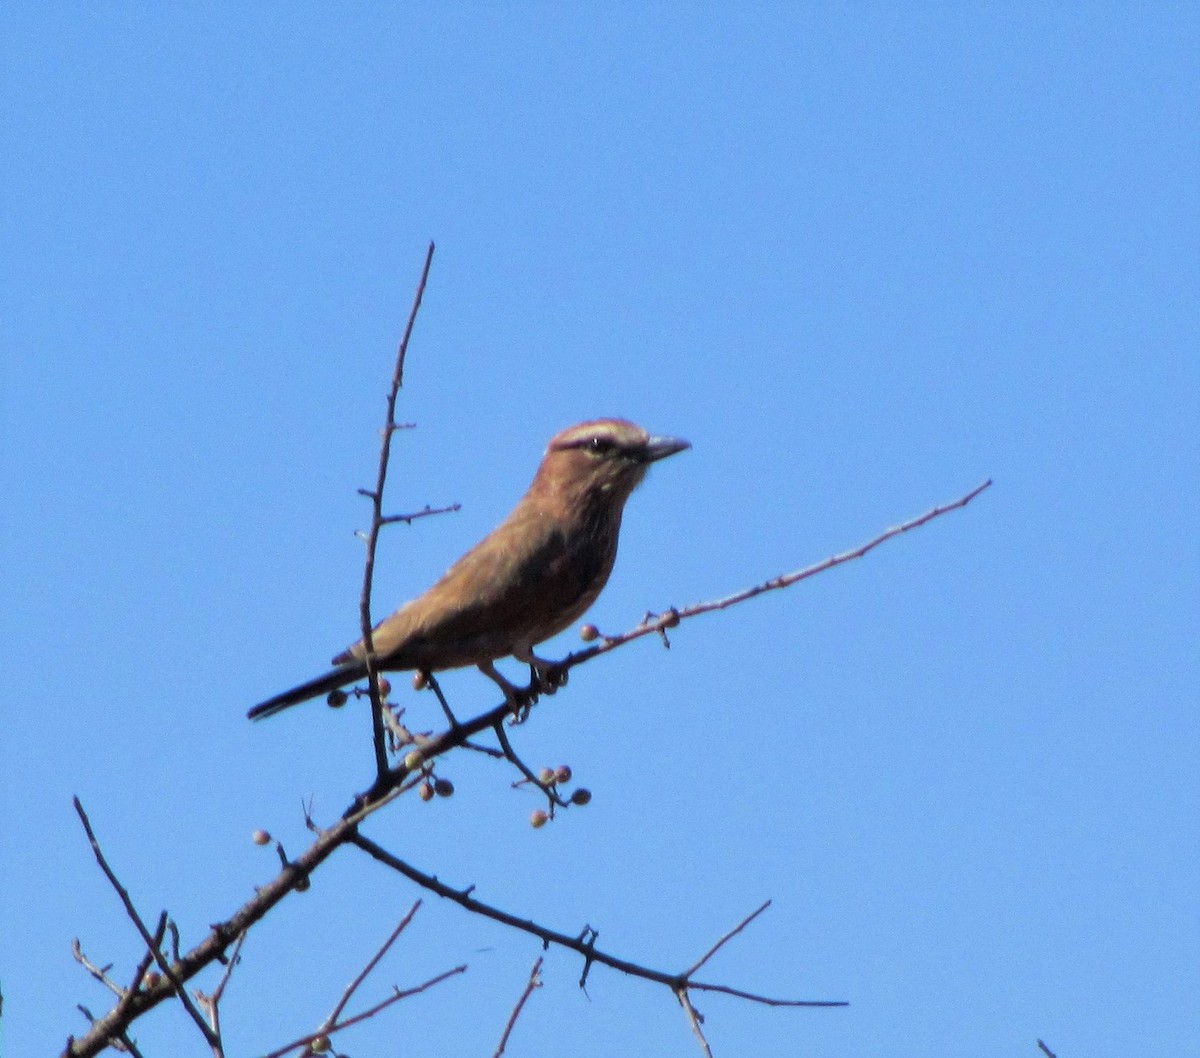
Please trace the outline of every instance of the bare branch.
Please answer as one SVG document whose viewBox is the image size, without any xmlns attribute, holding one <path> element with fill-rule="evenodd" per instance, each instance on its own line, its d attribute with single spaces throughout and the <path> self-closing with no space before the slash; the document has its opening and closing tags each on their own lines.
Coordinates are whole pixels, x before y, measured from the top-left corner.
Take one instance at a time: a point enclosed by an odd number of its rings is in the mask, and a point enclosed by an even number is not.
<svg viewBox="0 0 1200 1058">
<path fill-rule="evenodd" d="M 144 1058 L 134 1042 L 125 1031 L 121 1031 L 106 1042 L 117 1051 L 130 1054 L 134 1058 Z M 77 1008 L 93 1027 L 96 1023 L 96 1020 L 90 1009 L 81 1004 L 77 1004 Z M 73 1041 L 69 1037 L 68 1044 Z"/>
<path fill-rule="evenodd" d="M 161 914 L 152 939 L 152 943 L 136 967 L 131 986 L 126 991 L 115 1009 L 119 1017 L 124 1010 L 128 1008 L 138 989 L 142 987 L 145 976 L 160 950 L 168 919 L 165 909 Z"/>
<path fill-rule="evenodd" d="M 678 609 L 673 607 L 658 615 L 648 614 L 638 626 L 620 635 L 605 638 L 602 642 L 572 654 L 559 663 L 557 667 L 564 671 L 634 640 L 652 634 L 664 635 L 666 629 L 674 627 L 683 620 L 730 607 L 770 591 L 783 589 L 840 565 L 861 558 L 887 541 L 922 526 L 943 515 L 962 508 L 992 485 L 992 480 L 988 479 L 958 499 L 933 508 L 918 516 L 884 531 L 864 544 L 793 572 L 782 574 L 761 583 L 714 600 L 702 602 Z"/>
<path fill-rule="evenodd" d="M 718 992 L 769 1006 L 844 1006 L 845 1002 L 776 999 L 722 985 L 691 981 L 690 976 L 730 937 L 750 922 L 753 915 L 723 939 L 686 974 L 671 974 L 646 968 L 594 949 L 594 938 L 570 937 L 479 902 L 412 868 L 357 833 L 358 823 L 422 781 L 420 771 L 401 764 L 381 770 L 370 788 L 358 796 L 335 824 L 319 832 L 317 837 L 295 862 L 284 861 L 279 874 L 225 921 L 214 924 L 207 936 L 191 950 L 181 955 L 173 932 L 174 962 L 168 966 L 159 946 L 154 956 L 164 971 L 164 979 L 127 992 L 126 996 L 81 1039 L 68 1039 L 63 1058 L 89 1058 L 114 1041 L 126 1041 L 128 1024 L 182 989 L 182 983 L 222 956 L 226 949 L 321 865 L 339 846 L 351 842 L 422 886 L 471 910 L 581 954 L 585 960 L 585 971 L 594 962 L 677 989 Z M 805 568 L 721 598 L 646 618 L 631 630 L 569 656 L 558 665 L 563 671 L 647 635 L 659 634 L 690 617 L 735 605 L 766 591 L 777 590 L 864 555 L 886 541 L 965 505 L 991 485 L 989 480 L 960 498 L 886 531 L 861 546 Z M 431 737 L 420 739 L 421 766 L 458 747 L 471 745 L 470 738 L 502 723 L 512 712 L 507 701 Z M 79 802 L 75 802 L 99 863 L 130 910 L 131 904 L 104 861 Z M 380 707 L 377 682 L 372 682 L 373 708 Z"/>
<path fill-rule="evenodd" d="M 356 831 L 348 840 L 373 858 L 427 889 L 458 904 L 467 910 L 536 936 L 548 945 L 552 944 L 577 952 L 590 963 L 599 963 L 633 976 L 663 984 L 675 991 L 681 988 L 720 992 L 770 1006 L 809 1007 L 840 1007 L 849 1005 L 844 1001 L 775 999 L 720 985 L 691 981 L 686 974 L 674 974 L 649 968 L 601 951 L 594 947 L 594 934 L 587 940 L 586 933 L 577 937 L 566 935 L 477 900 L 471 895 L 472 889 L 457 891 L 433 876 L 420 871 Z"/>
<path fill-rule="evenodd" d="M 686 988 L 679 988 L 675 994 L 688 1019 L 691 1028 L 706 1058 L 714 1058 L 709 1044 L 702 1030 L 703 1017 L 692 1003 Z"/>
<path fill-rule="evenodd" d="M 463 964 L 446 971 L 410 989 L 402 990 L 393 987 L 393 995 L 358 1014 L 328 1027 L 323 1030 L 305 1035 L 267 1054 L 263 1058 L 281 1058 L 290 1051 L 299 1047 L 306 1047 L 322 1035 L 330 1035 L 371 1018 L 395 1003 L 425 991 L 451 977 L 466 972 L 467 966 Z"/>
<path fill-rule="evenodd" d="M 722 946 L 739 933 L 752 921 L 770 907 L 772 901 L 768 899 L 754 911 L 720 938 L 696 963 L 684 972 L 684 977 L 689 978 L 709 960 Z"/>
<path fill-rule="evenodd" d="M 554 787 L 543 782 L 515 752 L 504 728 L 503 722 L 497 722 L 493 727 L 505 758 L 521 772 L 526 781 L 537 787 L 546 797 L 550 806 L 550 814 L 553 818 L 555 807 L 568 807 L 569 803 L 558 794 Z"/>
<path fill-rule="evenodd" d="M 382 516 L 380 520 L 381 525 L 400 523 L 410 524 L 414 521 L 424 517 L 458 512 L 461 508 L 461 504 L 457 502 L 446 506 L 435 508 L 428 506 L 417 512 L 406 514 Z"/>
<path fill-rule="evenodd" d="M 504 1054 L 509 1038 L 525 1004 L 534 990 L 541 987 L 540 970 L 543 964 L 543 958 L 539 957 L 534 963 L 524 989 L 513 1009 L 508 1019 L 497 1047 L 493 1054 L 493 1058 L 499 1058 Z"/>
<path fill-rule="evenodd" d="M 90 961 L 83 951 L 79 939 L 75 938 L 72 943 L 72 954 L 76 961 L 88 971 L 91 976 L 119 998 L 123 998 L 127 991 L 108 976 L 108 971 L 112 969 L 111 963 L 104 966 L 98 966 Z M 134 983 L 135 989 L 141 978 L 139 974 Z M 152 954 L 149 961 L 153 961 Z M 145 972 L 144 966 L 141 973 Z"/>
<path fill-rule="evenodd" d="M 240 960 L 240 953 L 246 937 L 246 932 L 239 935 L 232 951 L 228 957 L 224 973 L 210 997 L 212 1002 L 219 1003 L 223 996 L 226 987 L 231 977 L 233 970 Z"/>
<path fill-rule="evenodd" d="M 129 917 L 134 924 L 165 976 L 170 982 L 179 1000 L 210 1046 L 218 1044 L 218 1039 L 188 996 L 181 979 L 176 975 L 161 950 L 161 935 L 156 941 L 145 925 L 133 904 L 128 892 L 122 885 L 108 864 L 101 850 L 87 815 L 77 795 L 72 801 L 84 828 L 96 860 L 121 900 Z M 126 995 L 118 1006 L 130 1007 L 131 1002 Z"/>
<path fill-rule="evenodd" d="M 422 671 L 416 675 L 435 696 L 451 729 L 459 727 L 459 722 L 451 709 L 438 681 L 432 672 Z M 414 677 L 414 687 L 418 682 Z"/>
<path fill-rule="evenodd" d="M 395 410 L 399 391 L 402 385 L 407 348 L 423 297 L 431 266 L 435 247 L 431 240 L 428 247 L 423 267 L 404 332 L 398 347 L 391 383 L 386 402 L 386 418 L 382 433 L 375 489 L 368 494 L 372 504 L 371 524 L 367 536 L 363 583 L 360 599 L 360 617 L 371 702 L 373 742 L 377 775 L 384 775 L 388 767 L 382 715 L 383 706 L 378 688 L 378 675 L 375 664 L 371 614 L 370 610 L 376 547 L 384 519 L 382 507 L 390 456 L 391 439 L 398 426 L 395 420 Z"/>
<path fill-rule="evenodd" d="M 376 966 L 410 922 L 421 905 L 419 898 L 403 917 L 384 943 L 345 990 L 342 996 L 323 1024 L 323 1030 L 328 1031 L 337 1021 L 345 1007 L 356 990 Z"/>
<path fill-rule="evenodd" d="M 196 1000 L 207 1012 L 210 1026 L 218 1042 L 212 1046 L 213 1058 L 223 1058 L 224 1053 L 220 1019 L 220 1005 L 225 989 L 240 958 L 240 952 L 246 936 L 243 932 L 238 938 L 231 953 L 227 959 L 225 969 L 216 987 L 211 994 L 206 995 L 198 989 L 195 993 Z"/>
<path fill-rule="evenodd" d="M 1037 1044 L 1039 1048 L 1047 1058 L 1056 1058 L 1056 1056 L 1039 1037 Z"/>
<path fill-rule="evenodd" d="M 94 1023 L 86 1036 L 69 1039 L 63 1053 L 63 1058 L 88 1058 L 97 1054 L 115 1039 L 121 1039 L 128 1025 L 145 1013 L 176 993 L 175 981 L 186 981 L 222 956 L 229 946 L 273 907 L 295 889 L 296 883 L 310 874 L 343 843 L 362 818 L 386 804 L 404 791 L 403 785 L 381 799 L 348 815 L 321 833 L 296 861 L 285 864 L 275 878 L 257 891 L 256 895 L 227 920 L 213 925 L 204 940 L 169 966 L 161 980 L 136 991 L 130 990 L 128 1004 L 120 1004 Z M 160 967 L 164 964 L 160 954 L 158 958 Z"/>
<path fill-rule="evenodd" d="M 914 518 L 884 531 L 863 545 L 791 573 L 782 574 L 760 584 L 713 600 L 696 603 L 680 609 L 672 607 L 657 615 L 649 614 L 635 627 L 620 635 L 603 637 L 603 641 L 567 657 L 553 667 L 563 672 L 648 635 L 660 634 L 687 619 L 735 605 L 768 591 L 782 589 L 842 564 L 862 557 L 888 540 L 919 527 L 940 516 L 962 508 L 992 484 L 989 479 L 955 501 L 937 506 Z M 464 744 L 470 736 L 503 723 L 513 712 L 508 700 L 467 721 L 458 722 L 421 745 L 423 758 L 430 760 Z M 378 775 L 375 784 L 360 800 L 371 801 L 383 796 L 408 773 L 403 767 L 395 767 Z M 518 690 L 530 705 L 537 701 L 537 688 L 535 680 L 528 687 Z"/>
</svg>

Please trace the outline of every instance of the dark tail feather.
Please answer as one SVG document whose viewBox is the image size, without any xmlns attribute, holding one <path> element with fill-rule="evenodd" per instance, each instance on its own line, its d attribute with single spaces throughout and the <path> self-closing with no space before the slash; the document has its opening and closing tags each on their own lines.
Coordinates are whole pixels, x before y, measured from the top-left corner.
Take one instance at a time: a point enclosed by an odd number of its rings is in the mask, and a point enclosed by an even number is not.
<svg viewBox="0 0 1200 1058">
<path fill-rule="evenodd" d="M 322 675 L 266 700 L 248 710 L 248 719 L 257 720 L 271 716 L 301 702 L 327 694 L 332 691 L 366 676 L 366 666 L 360 661 L 356 661 L 342 665 Z"/>
</svg>

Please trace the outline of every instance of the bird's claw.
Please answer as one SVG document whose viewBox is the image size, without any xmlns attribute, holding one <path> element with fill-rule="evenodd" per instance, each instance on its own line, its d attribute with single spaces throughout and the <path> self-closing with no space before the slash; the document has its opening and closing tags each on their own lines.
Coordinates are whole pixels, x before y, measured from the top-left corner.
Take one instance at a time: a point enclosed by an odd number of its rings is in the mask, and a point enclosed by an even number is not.
<svg viewBox="0 0 1200 1058">
<path fill-rule="evenodd" d="M 540 694 L 552 695 L 561 687 L 565 686 L 568 681 L 568 671 L 559 663 L 536 661 L 530 663 L 530 689 L 534 691 L 535 695 Z"/>
<path fill-rule="evenodd" d="M 538 692 L 534 682 L 527 687 L 523 688 L 512 687 L 506 695 L 511 713 L 510 724 L 515 725 L 523 723 L 528 717 L 533 705 L 538 701 Z"/>
</svg>

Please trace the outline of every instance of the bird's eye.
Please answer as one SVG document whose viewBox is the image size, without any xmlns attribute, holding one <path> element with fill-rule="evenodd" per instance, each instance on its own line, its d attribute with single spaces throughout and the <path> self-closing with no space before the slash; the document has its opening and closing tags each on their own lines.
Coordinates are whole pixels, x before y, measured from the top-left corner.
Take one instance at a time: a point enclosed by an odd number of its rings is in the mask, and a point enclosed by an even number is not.
<svg viewBox="0 0 1200 1058">
<path fill-rule="evenodd" d="M 600 436 L 592 436 L 586 443 L 586 448 L 590 451 L 596 454 L 603 454 L 612 450 L 613 444 L 611 440 Z"/>
</svg>

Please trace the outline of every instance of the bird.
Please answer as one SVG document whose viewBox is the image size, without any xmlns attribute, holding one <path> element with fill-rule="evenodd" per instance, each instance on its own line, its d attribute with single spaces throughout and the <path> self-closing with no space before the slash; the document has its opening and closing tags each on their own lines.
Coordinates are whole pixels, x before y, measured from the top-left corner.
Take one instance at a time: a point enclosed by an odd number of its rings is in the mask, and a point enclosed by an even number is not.
<svg viewBox="0 0 1200 1058">
<path fill-rule="evenodd" d="M 624 506 L 653 463 L 691 447 L 689 442 L 675 437 L 655 436 L 624 418 L 605 418 L 580 422 L 551 437 L 531 485 L 503 522 L 457 561 L 429 589 L 375 625 L 372 634 L 375 670 L 432 672 L 475 665 L 503 689 L 509 702 L 516 704 L 520 693 L 495 668 L 494 661 L 509 656 L 532 666 L 536 680 L 554 666 L 533 654 L 533 648 L 568 627 L 589 609 L 607 583 L 615 561 Z M 247 712 L 250 719 L 259 720 L 362 679 L 367 675 L 366 646 L 361 640 L 332 659 L 332 670 L 257 704 Z"/>
</svg>

